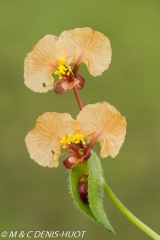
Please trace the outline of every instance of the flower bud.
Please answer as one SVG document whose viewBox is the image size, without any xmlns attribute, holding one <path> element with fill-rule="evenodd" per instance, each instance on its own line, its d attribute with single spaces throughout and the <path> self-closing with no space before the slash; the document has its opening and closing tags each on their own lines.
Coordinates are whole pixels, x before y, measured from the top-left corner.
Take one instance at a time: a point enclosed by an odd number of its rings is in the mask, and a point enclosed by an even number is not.
<svg viewBox="0 0 160 240">
<path fill-rule="evenodd" d="M 89 204 L 88 195 L 88 187 L 87 178 L 88 176 L 84 174 L 83 174 L 80 179 L 79 183 L 78 188 L 79 195 L 81 199 L 85 204 Z"/>
<path fill-rule="evenodd" d="M 68 89 L 64 89 L 62 85 L 62 82 L 61 82 L 57 84 L 55 89 L 54 90 L 55 93 L 59 94 L 63 94 L 68 91 Z"/>
<path fill-rule="evenodd" d="M 76 78 L 78 81 L 78 82 L 75 86 L 76 89 L 80 89 L 84 87 L 85 81 L 83 77 L 81 76 L 83 75 L 78 74 L 77 73 Z"/>
<path fill-rule="evenodd" d="M 81 158 L 77 158 L 73 155 L 70 155 L 70 156 L 66 158 L 63 162 L 64 166 L 68 169 L 72 169 L 78 165 L 81 161 Z"/>
</svg>

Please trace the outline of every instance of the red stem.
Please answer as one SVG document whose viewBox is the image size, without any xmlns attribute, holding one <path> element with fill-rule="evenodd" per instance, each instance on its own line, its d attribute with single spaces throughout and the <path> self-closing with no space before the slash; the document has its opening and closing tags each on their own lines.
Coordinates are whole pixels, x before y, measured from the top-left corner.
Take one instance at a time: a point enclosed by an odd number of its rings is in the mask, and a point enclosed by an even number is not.
<svg viewBox="0 0 160 240">
<path fill-rule="evenodd" d="M 74 92 L 79 106 L 80 110 L 82 110 L 84 106 L 79 92 L 78 89 L 77 90 L 74 86 L 73 90 L 74 88 Z"/>
<path fill-rule="evenodd" d="M 78 88 L 77 90 L 75 86 L 74 89 L 73 87 L 74 91 L 80 110 L 82 110 L 84 106 L 82 100 L 82 98 L 81 97 Z M 78 69 L 80 65 L 77 63 L 76 63 L 73 70 L 74 75 L 76 76 Z"/>
</svg>

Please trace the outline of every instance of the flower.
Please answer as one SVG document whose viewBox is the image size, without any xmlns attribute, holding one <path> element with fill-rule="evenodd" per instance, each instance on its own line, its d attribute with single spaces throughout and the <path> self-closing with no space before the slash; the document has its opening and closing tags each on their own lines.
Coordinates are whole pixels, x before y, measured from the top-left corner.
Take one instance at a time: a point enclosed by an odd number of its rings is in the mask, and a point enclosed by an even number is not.
<svg viewBox="0 0 160 240">
<path fill-rule="evenodd" d="M 51 167 L 56 167 L 59 165 L 58 162 L 59 156 L 65 154 L 69 156 L 64 160 L 64 164 L 68 169 L 72 168 L 76 166 L 80 163 L 86 162 L 89 158 L 91 154 L 91 150 L 93 146 L 96 142 L 99 142 L 101 146 L 101 152 L 100 154 L 103 159 L 109 155 L 114 158 L 118 153 L 124 141 L 125 136 L 126 132 L 126 122 L 125 117 L 123 117 L 117 109 L 106 102 L 99 102 L 101 103 L 92 104 L 85 106 L 80 112 L 77 117 L 77 120 L 72 119 L 72 117 L 67 113 L 46 113 L 39 117 L 36 124 L 35 128 L 27 134 L 25 141 L 31 158 L 41 165 Z M 64 153 L 61 153 L 61 147 L 68 151 Z"/>
<path fill-rule="evenodd" d="M 79 74 L 77 74 L 80 64 L 85 63 L 91 75 L 96 76 L 101 75 L 109 66 L 111 59 L 111 50 L 110 43 L 107 37 L 101 33 L 93 30 L 90 28 L 87 27 L 83 28 L 78 28 L 71 30 L 62 32 L 59 37 L 59 38 L 53 35 L 47 35 L 38 42 L 34 48 L 32 52 L 29 53 L 25 59 L 24 70 L 24 83 L 33 91 L 42 93 L 47 91 L 53 89 L 54 85 L 59 84 L 58 89 L 56 92 L 60 94 L 72 89 L 72 88 L 76 87 L 79 89 L 83 87 L 84 83 L 84 78 L 82 82 L 83 77 Z M 53 73 L 59 76 L 59 81 L 54 83 Z M 73 69 L 69 64 L 74 63 Z M 79 75 L 81 77 L 76 77 Z"/>
</svg>

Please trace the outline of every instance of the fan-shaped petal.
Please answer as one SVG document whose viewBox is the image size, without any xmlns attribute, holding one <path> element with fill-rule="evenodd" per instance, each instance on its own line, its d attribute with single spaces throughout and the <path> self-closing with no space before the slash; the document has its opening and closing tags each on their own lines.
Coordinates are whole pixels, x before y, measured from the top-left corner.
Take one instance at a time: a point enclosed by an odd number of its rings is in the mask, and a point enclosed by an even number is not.
<svg viewBox="0 0 160 240">
<path fill-rule="evenodd" d="M 90 28 L 86 27 L 84 28 L 75 28 L 77 29 L 62 32 L 57 42 L 56 43 L 56 55 L 58 59 L 65 57 L 68 63 L 74 63 L 79 66 L 81 63 L 85 63 L 91 75 L 95 76 L 100 75 L 108 68 L 111 61 L 111 49 L 110 42 L 107 37 L 102 34 L 102 33 L 95 31 L 94 31 Z"/>
<path fill-rule="evenodd" d="M 63 136 L 71 133 L 73 134 L 77 133 L 78 130 L 79 132 L 80 125 L 77 120 L 72 119 L 72 117 L 67 113 L 57 113 L 55 112 L 51 113 L 47 112 L 38 118 L 34 129 L 28 133 L 25 139 L 26 145 L 31 158 L 39 164 L 45 167 L 45 166 L 52 167 L 56 167 L 59 165 L 58 160 L 60 153 L 61 144 L 60 141 L 62 137 Z"/>
<path fill-rule="evenodd" d="M 78 114 L 77 119 L 80 123 L 81 127 L 81 129 L 85 138 L 93 139 L 91 140 L 94 142 L 99 142 L 102 148 L 101 149 L 101 157 L 107 157 L 109 154 L 111 157 L 115 157 L 118 153 L 124 141 L 125 136 L 126 132 L 126 122 L 125 117 L 123 117 L 117 109 L 106 102 L 99 102 L 101 103 L 92 104 L 88 105 L 82 109 L 82 111 Z"/>
<path fill-rule="evenodd" d="M 39 93 L 46 92 L 52 89 L 54 80 L 52 76 L 52 74 L 57 68 L 57 62 L 55 52 L 55 44 L 58 38 L 56 36 L 50 35 L 46 35 L 45 37 L 40 40 L 34 48 L 32 52 L 29 53 L 25 59 L 24 68 L 24 76 L 25 82 L 24 82 L 27 87 L 36 92 L 41 92 Z M 43 84 L 44 84 L 50 87 L 44 87 Z"/>
</svg>

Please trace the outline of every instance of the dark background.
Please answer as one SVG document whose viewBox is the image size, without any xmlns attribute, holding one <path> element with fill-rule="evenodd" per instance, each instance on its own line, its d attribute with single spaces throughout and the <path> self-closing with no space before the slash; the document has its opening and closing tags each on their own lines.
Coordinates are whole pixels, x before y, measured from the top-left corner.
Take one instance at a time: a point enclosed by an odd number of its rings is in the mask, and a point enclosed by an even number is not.
<svg viewBox="0 0 160 240">
<path fill-rule="evenodd" d="M 79 1 L 37 0 L 30 1 L 26 0 L 1 0 L 0 7 L 0 122 L 0 232 L 14 230 L 27 232 L 39 230 L 50 231 L 72 231 L 83 230 L 87 231 L 83 239 L 104 240 L 108 239 L 127 240 L 146 240 L 150 238 L 138 229 L 123 216 L 106 195 L 104 197 L 104 205 L 109 219 L 116 232 L 116 236 L 112 234 L 81 214 L 73 204 L 67 185 L 68 172 L 63 166 L 62 162 L 63 158 L 60 159 L 60 166 L 56 169 L 43 168 L 30 159 L 24 141 L 25 136 L 35 125 L 36 119 L 46 111 L 69 112 L 74 118 L 78 113 L 78 108 L 73 92 L 60 96 L 51 91 L 45 94 L 34 93 L 24 85 L 23 73 L 24 59 L 38 41 L 47 34 L 59 35 L 62 31 L 73 29 L 77 27 L 88 27 L 101 32 L 110 39 L 113 53 L 112 61 L 108 70 L 98 77 L 90 76 L 85 66 L 80 67 L 80 73 L 85 76 L 86 86 L 81 92 L 82 97 L 85 104 L 106 101 L 115 106 L 127 120 L 127 133 L 124 145 L 116 159 L 108 158 L 102 160 L 105 178 L 107 182 L 119 199 L 139 218 L 160 234 L 160 213 L 159 209 L 160 201 L 160 116 L 160 16 L 160 2 L 143 0 L 137 1 L 109 1 L 97 0 L 90 1 L 83 0 Z M 101 150 L 98 145 L 97 154 Z"/>
</svg>

